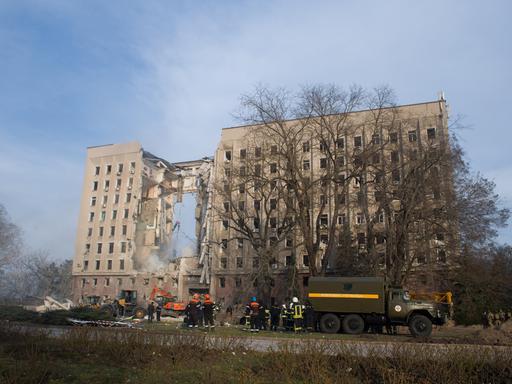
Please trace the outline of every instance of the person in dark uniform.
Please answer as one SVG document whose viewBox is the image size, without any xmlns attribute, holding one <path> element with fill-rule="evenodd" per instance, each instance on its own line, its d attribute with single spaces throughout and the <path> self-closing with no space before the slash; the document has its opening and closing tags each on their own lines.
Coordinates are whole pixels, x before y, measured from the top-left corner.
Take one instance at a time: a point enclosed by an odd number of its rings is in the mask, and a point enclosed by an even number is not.
<svg viewBox="0 0 512 384">
<path fill-rule="evenodd" d="M 258 314 L 258 329 L 262 330 L 266 330 L 267 329 L 266 318 L 266 307 L 262 301 L 258 301 L 258 302 L 260 306 Z"/>
<path fill-rule="evenodd" d="M 270 330 L 273 331 L 277 331 L 279 326 L 279 322 L 281 311 L 281 309 L 273 299 L 270 309 Z"/>
<path fill-rule="evenodd" d="M 210 295 L 209 294 L 205 294 L 205 299 L 203 303 L 203 314 L 205 327 L 209 329 L 214 330 L 215 326 L 214 319 L 214 314 L 215 304 L 211 299 Z"/>
<path fill-rule="evenodd" d="M 246 310 L 246 314 L 250 316 L 250 331 L 253 332 L 258 332 L 259 330 L 259 321 L 260 305 L 256 299 L 256 297 L 252 297 L 248 305 L 247 303 Z"/>
<path fill-rule="evenodd" d="M 147 310 L 148 316 L 148 322 L 153 322 L 154 312 L 154 304 L 151 300 L 148 304 Z"/>
<path fill-rule="evenodd" d="M 198 321 L 199 313 L 201 310 L 201 305 L 202 305 L 199 299 L 199 295 L 198 294 L 194 294 L 192 298 L 188 304 L 185 311 L 188 318 L 188 326 L 189 328 L 198 327 Z"/>
<path fill-rule="evenodd" d="M 315 323 L 315 313 L 310 301 L 306 301 L 305 303 L 304 316 L 304 322 L 305 330 L 309 332 L 312 332 L 316 330 Z"/>
<path fill-rule="evenodd" d="M 162 307 L 160 302 L 157 302 L 156 305 L 156 321 L 158 322 L 162 321 L 161 320 Z"/>
</svg>

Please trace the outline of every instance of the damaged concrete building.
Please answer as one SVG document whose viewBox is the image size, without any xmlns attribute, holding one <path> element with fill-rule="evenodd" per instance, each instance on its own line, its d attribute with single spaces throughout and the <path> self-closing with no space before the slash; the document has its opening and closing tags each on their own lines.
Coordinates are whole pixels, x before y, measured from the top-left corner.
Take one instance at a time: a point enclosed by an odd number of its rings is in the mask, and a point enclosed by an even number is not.
<svg viewBox="0 0 512 384">
<path fill-rule="evenodd" d="M 175 203 L 181 201 L 183 193 L 197 193 L 198 198 L 204 199 L 207 194 L 211 163 L 209 159 L 173 164 L 146 151 L 136 141 L 124 144 L 114 144 L 88 148 L 73 267 L 73 301 L 78 302 L 93 302 L 115 298 L 121 290 L 133 290 L 144 300 L 155 286 L 180 297 L 188 296 L 189 290 L 208 291 L 207 269 L 205 241 L 198 243 L 198 247 L 191 254 L 178 258 L 172 253 L 172 238 L 175 225 L 174 214 Z M 198 203 L 196 236 L 204 239 L 206 228 L 207 204 Z"/>
</svg>

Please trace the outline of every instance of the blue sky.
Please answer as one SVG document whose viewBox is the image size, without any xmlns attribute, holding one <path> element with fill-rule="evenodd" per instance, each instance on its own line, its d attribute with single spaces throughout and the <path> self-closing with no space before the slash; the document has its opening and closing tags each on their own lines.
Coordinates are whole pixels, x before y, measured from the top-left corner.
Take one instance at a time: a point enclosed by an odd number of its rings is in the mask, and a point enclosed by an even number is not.
<svg viewBox="0 0 512 384">
<path fill-rule="evenodd" d="M 512 103 L 512 28 L 509 20 L 512 10 L 510 1 L 339 1 L 85 1 L 53 0 L 43 1 L 3 0 L 0 6 L 0 200 L 27 235 L 27 242 L 31 247 L 47 249 L 58 259 L 72 257 L 86 146 L 139 140 L 146 149 L 171 161 L 189 160 L 212 154 L 220 137 L 220 128 L 237 123 L 232 116 L 237 106 L 240 94 L 249 92 L 258 83 L 295 89 L 301 85 L 315 83 L 360 84 L 366 87 L 387 84 L 395 88 L 400 103 L 412 103 L 436 99 L 438 90 L 444 90 L 453 116 L 462 115 L 468 128 L 460 134 L 474 168 L 495 181 L 504 205 L 512 206 L 512 133 L 508 116 Z M 512 230 L 503 230 L 500 239 L 512 243 Z"/>
</svg>

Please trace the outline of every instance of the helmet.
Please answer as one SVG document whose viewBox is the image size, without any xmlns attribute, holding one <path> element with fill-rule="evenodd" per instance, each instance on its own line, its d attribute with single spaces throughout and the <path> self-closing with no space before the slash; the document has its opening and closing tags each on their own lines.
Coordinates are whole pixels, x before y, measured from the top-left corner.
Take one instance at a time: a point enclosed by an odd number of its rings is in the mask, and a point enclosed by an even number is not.
<svg viewBox="0 0 512 384">
<path fill-rule="evenodd" d="M 206 299 L 204 300 L 209 300 L 210 299 L 210 295 L 209 294 L 205 294 L 204 298 Z"/>
<path fill-rule="evenodd" d="M 251 301 L 255 302 L 256 301 L 256 297 L 254 295 L 252 298 L 251 296 Z"/>
<path fill-rule="evenodd" d="M 201 299 L 200 298 L 199 294 L 195 293 L 193 296 L 193 299 L 197 300 Z"/>
<path fill-rule="evenodd" d="M 293 303 L 298 303 L 299 301 L 297 297 L 293 297 L 292 300 Z"/>
</svg>

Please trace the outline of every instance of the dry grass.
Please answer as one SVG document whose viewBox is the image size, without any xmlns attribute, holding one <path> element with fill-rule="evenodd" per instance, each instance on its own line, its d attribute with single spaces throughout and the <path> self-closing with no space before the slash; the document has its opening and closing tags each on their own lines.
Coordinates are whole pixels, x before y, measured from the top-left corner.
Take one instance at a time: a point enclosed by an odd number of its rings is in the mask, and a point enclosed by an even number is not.
<svg viewBox="0 0 512 384">
<path fill-rule="evenodd" d="M 462 349 L 452 348 L 446 349 L 412 344 L 391 346 L 386 349 L 329 343 L 312 340 L 303 342 L 299 354 L 293 342 L 282 343 L 276 351 L 264 353 L 248 352 L 244 338 L 211 338 L 201 334 L 155 334 L 133 330 L 111 330 L 84 328 L 71 329 L 59 338 L 51 337 L 43 332 L 27 334 L 13 327 L 2 327 L 0 331 L 0 382 L 5 383 L 130 383 L 144 381 L 154 383 L 274 383 L 473 383 L 508 383 L 512 375 L 512 357 L 488 347 L 477 356 Z M 366 348 L 358 352 L 353 348 Z"/>
</svg>

